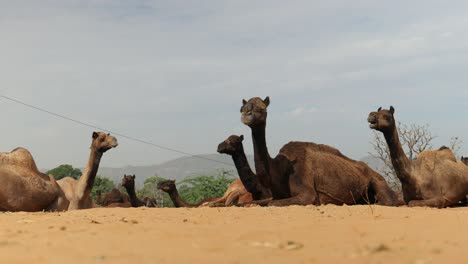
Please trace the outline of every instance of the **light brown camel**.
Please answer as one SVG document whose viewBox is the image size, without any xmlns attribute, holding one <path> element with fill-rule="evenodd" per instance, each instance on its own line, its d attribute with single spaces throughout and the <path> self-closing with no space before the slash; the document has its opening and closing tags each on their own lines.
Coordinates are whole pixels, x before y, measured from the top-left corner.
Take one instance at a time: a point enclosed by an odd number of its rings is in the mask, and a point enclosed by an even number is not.
<svg viewBox="0 0 468 264">
<path fill-rule="evenodd" d="M 177 189 L 175 183 L 177 182 L 174 180 L 167 180 L 158 183 L 157 188 L 169 194 L 170 197 L 175 207 L 179 208 L 180 207 L 186 207 L 191 208 L 198 207 L 204 204 L 219 198 L 207 198 L 203 200 L 196 204 L 190 204 L 184 201 L 180 196 Z"/>
<path fill-rule="evenodd" d="M 456 160 L 455 156 L 449 148 L 443 147 L 438 150 L 428 150 L 421 152 L 415 160 L 409 160 L 404 151 L 401 145 L 394 115 L 395 109 L 392 107 L 388 110 L 380 108 L 375 112 L 371 112 L 368 117 L 370 128 L 382 132 L 388 145 L 393 166 L 400 181 L 401 181 L 404 200 L 410 206 L 425 206 L 441 208 L 458 204 L 459 201 L 464 201 L 468 192 L 468 167 L 461 162 Z"/>
<path fill-rule="evenodd" d="M 118 145 L 116 139 L 108 134 L 101 132 L 94 132 L 92 137 L 91 152 L 87 168 L 82 176 L 77 180 L 67 177 L 57 181 L 52 177 L 39 172 L 32 156 L 29 151 L 23 148 L 18 148 L 9 153 L 0 153 L 0 177 L 2 180 L 0 187 L 0 211 L 59 211 L 77 209 L 89 208 L 93 206 L 90 195 L 100 160 L 104 152 Z"/>
<path fill-rule="evenodd" d="M 262 205 L 281 206 L 293 205 L 322 204 L 358 204 L 375 203 L 392 206 L 399 204 L 397 196 L 389 187 L 382 176 L 375 172 L 364 163 L 350 159 L 343 155 L 336 149 L 326 145 L 306 142 L 291 142 L 285 145 L 274 159 L 270 157 L 266 143 L 266 132 L 267 109 L 270 101 L 268 96 L 265 100 L 255 97 L 247 101 L 243 100 L 243 104 L 241 108 L 241 119 L 243 123 L 251 128 L 254 147 L 254 156 L 256 173 L 261 185 L 271 189 L 273 201 L 259 201 L 254 203 Z"/>
<path fill-rule="evenodd" d="M 139 207 L 143 206 L 150 207 L 158 207 L 156 200 L 153 198 L 145 197 L 144 196 L 143 201 L 138 198 L 135 191 L 135 175 L 124 175 L 121 185 L 122 186 L 126 189 L 129 196 L 132 207 Z"/>
<path fill-rule="evenodd" d="M 103 197 L 102 196 L 100 191 L 97 191 L 97 198 L 96 200 L 97 204 L 103 207 L 132 207 L 129 199 L 128 195 L 125 194 L 121 192 L 117 189 L 115 188 L 110 191 L 112 192 L 105 193 Z"/>
</svg>

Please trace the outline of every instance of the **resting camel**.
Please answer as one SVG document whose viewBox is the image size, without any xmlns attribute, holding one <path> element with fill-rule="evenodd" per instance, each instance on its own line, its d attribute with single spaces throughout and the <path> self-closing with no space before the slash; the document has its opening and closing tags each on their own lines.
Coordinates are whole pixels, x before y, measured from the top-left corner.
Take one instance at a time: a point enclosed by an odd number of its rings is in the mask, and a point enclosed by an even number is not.
<svg viewBox="0 0 468 264">
<path fill-rule="evenodd" d="M 442 208 L 448 206 L 455 205 L 460 201 L 464 201 L 468 192 L 468 167 L 461 162 L 457 161 L 455 156 L 449 148 L 443 147 L 438 150 L 426 150 L 420 153 L 416 160 L 409 160 L 401 146 L 394 116 L 395 109 L 392 107 L 388 110 L 380 108 L 375 112 L 371 112 L 368 117 L 370 128 L 382 132 L 388 145 L 393 166 L 402 185 L 403 197 L 405 202 L 410 206 L 425 206 Z"/>
<path fill-rule="evenodd" d="M 89 208 L 94 206 L 91 199 L 90 194 L 102 155 L 108 150 L 118 146 L 116 138 L 102 132 L 94 132 L 92 136 L 91 150 L 88 164 L 82 176 L 77 180 L 67 177 L 57 181 L 52 177 L 39 172 L 32 156 L 29 151 L 23 148 L 18 148 L 9 153 L 0 153 L 0 177 L 2 180 L 0 187 L 0 211 L 58 211 Z"/>
<path fill-rule="evenodd" d="M 126 189 L 129 196 L 132 207 L 140 207 L 144 206 L 149 207 L 158 207 L 155 199 L 147 197 L 143 198 L 143 201 L 138 198 L 135 191 L 135 175 L 124 175 L 121 185 L 122 186 Z"/>
<path fill-rule="evenodd" d="M 399 205 L 398 197 L 389 187 L 383 177 L 371 169 L 364 163 L 347 158 L 336 149 L 327 145 L 304 142 L 290 142 L 283 147 L 275 158 L 270 157 L 266 143 L 266 131 L 267 109 L 270 103 L 269 96 L 265 99 L 254 97 L 248 101 L 244 100 L 241 109 L 241 121 L 251 128 L 254 147 L 255 168 L 260 184 L 271 190 L 273 200 L 253 202 L 261 205 L 278 206 L 319 204 L 361 204 L 374 203 L 391 206 Z"/>
<path fill-rule="evenodd" d="M 462 162 L 466 165 L 468 166 L 468 157 L 463 157 L 462 155 L 461 159 L 461 163 Z"/>
<path fill-rule="evenodd" d="M 235 181 L 236 185 L 231 184 L 229 189 L 223 197 L 226 197 L 226 205 L 249 203 L 253 200 L 259 200 L 271 198 L 271 193 L 269 189 L 265 188 L 260 184 L 256 175 L 251 169 L 246 157 L 243 145 L 244 136 L 231 135 L 224 141 L 219 144 L 217 151 L 222 154 L 226 154 L 231 155 L 240 178 L 241 183 L 237 183 L 237 180 Z M 230 187 L 238 186 L 239 190 Z M 233 202 L 231 201 L 237 200 L 237 202 Z"/>
<path fill-rule="evenodd" d="M 183 207 L 193 208 L 198 207 L 219 198 L 207 198 L 196 204 L 190 204 L 184 201 L 180 196 L 177 189 L 175 184 L 176 180 L 167 180 L 158 183 L 157 188 L 169 194 L 170 197 L 173 203 L 176 208 Z"/>
<path fill-rule="evenodd" d="M 104 195 L 104 197 L 101 197 L 101 191 L 97 191 L 97 198 L 96 200 L 97 204 L 103 207 L 126 207 L 124 208 L 132 207 L 129 199 L 127 195 L 122 193 L 119 189 L 114 188 L 109 192 Z"/>
</svg>

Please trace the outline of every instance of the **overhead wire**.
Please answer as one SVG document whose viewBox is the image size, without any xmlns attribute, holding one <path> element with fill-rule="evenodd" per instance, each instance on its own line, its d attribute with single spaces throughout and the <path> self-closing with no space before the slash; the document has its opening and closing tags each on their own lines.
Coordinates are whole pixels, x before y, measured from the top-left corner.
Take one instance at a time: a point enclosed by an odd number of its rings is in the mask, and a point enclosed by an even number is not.
<svg viewBox="0 0 468 264">
<path fill-rule="evenodd" d="M 6 99 L 7 100 L 27 107 L 59 118 L 85 126 L 91 128 L 98 130 L 104 131 L 120 137 L 140 143 L 155 147 L 161 149 L 188 156 L 209 161 L 226 165 L 233 166 L 232 164 L 217 160 L 193 154 L 183 151 L 153 143 L 148 141 L 135 138 L 118 132 L 107 129 L 94 125 L 72 118 L 65 116 L 66 115 L 56 113 L 37 106 L 32 105 L 24 102 L 17 99 L 6 96 L 0 94 L 0 98 Z"/>
</svg>

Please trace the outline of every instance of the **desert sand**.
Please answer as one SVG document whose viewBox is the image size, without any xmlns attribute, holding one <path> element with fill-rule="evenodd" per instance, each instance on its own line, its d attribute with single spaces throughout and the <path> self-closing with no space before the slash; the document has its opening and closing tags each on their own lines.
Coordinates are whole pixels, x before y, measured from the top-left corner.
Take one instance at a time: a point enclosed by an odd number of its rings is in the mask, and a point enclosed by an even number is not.
<svg viewBox="0 0 468 264">
<path fill-rule="evenodd" d="M 468 207 L 444 209 L 368 206 L 293 206 L 284 208 L 242 208 L 105 208 L 55 213 L 24 213 L 0 213 L 0 263 L 114 263 L 307 263 L 404 263 L 415 264 L 438 263 L 468 263 Z"/>
</svg>

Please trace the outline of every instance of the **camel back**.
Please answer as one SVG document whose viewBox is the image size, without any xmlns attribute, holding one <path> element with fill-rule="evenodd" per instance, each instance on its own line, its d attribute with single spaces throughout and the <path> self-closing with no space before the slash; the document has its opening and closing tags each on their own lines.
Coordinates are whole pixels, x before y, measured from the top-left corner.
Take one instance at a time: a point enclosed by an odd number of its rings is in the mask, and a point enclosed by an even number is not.
<svg viewBox="0 0 468 264">
<path fill-rule="evenodd" d="M 35 162 L 31 154 L 27 149 L 21 148 L 17 148 L 12 151 L 8 153 L 0 153 L 0 166 L 7 167 L 15 170 L 20 173 L 25 172 L 30 172 L 39 173 Z"/>
</svg>

